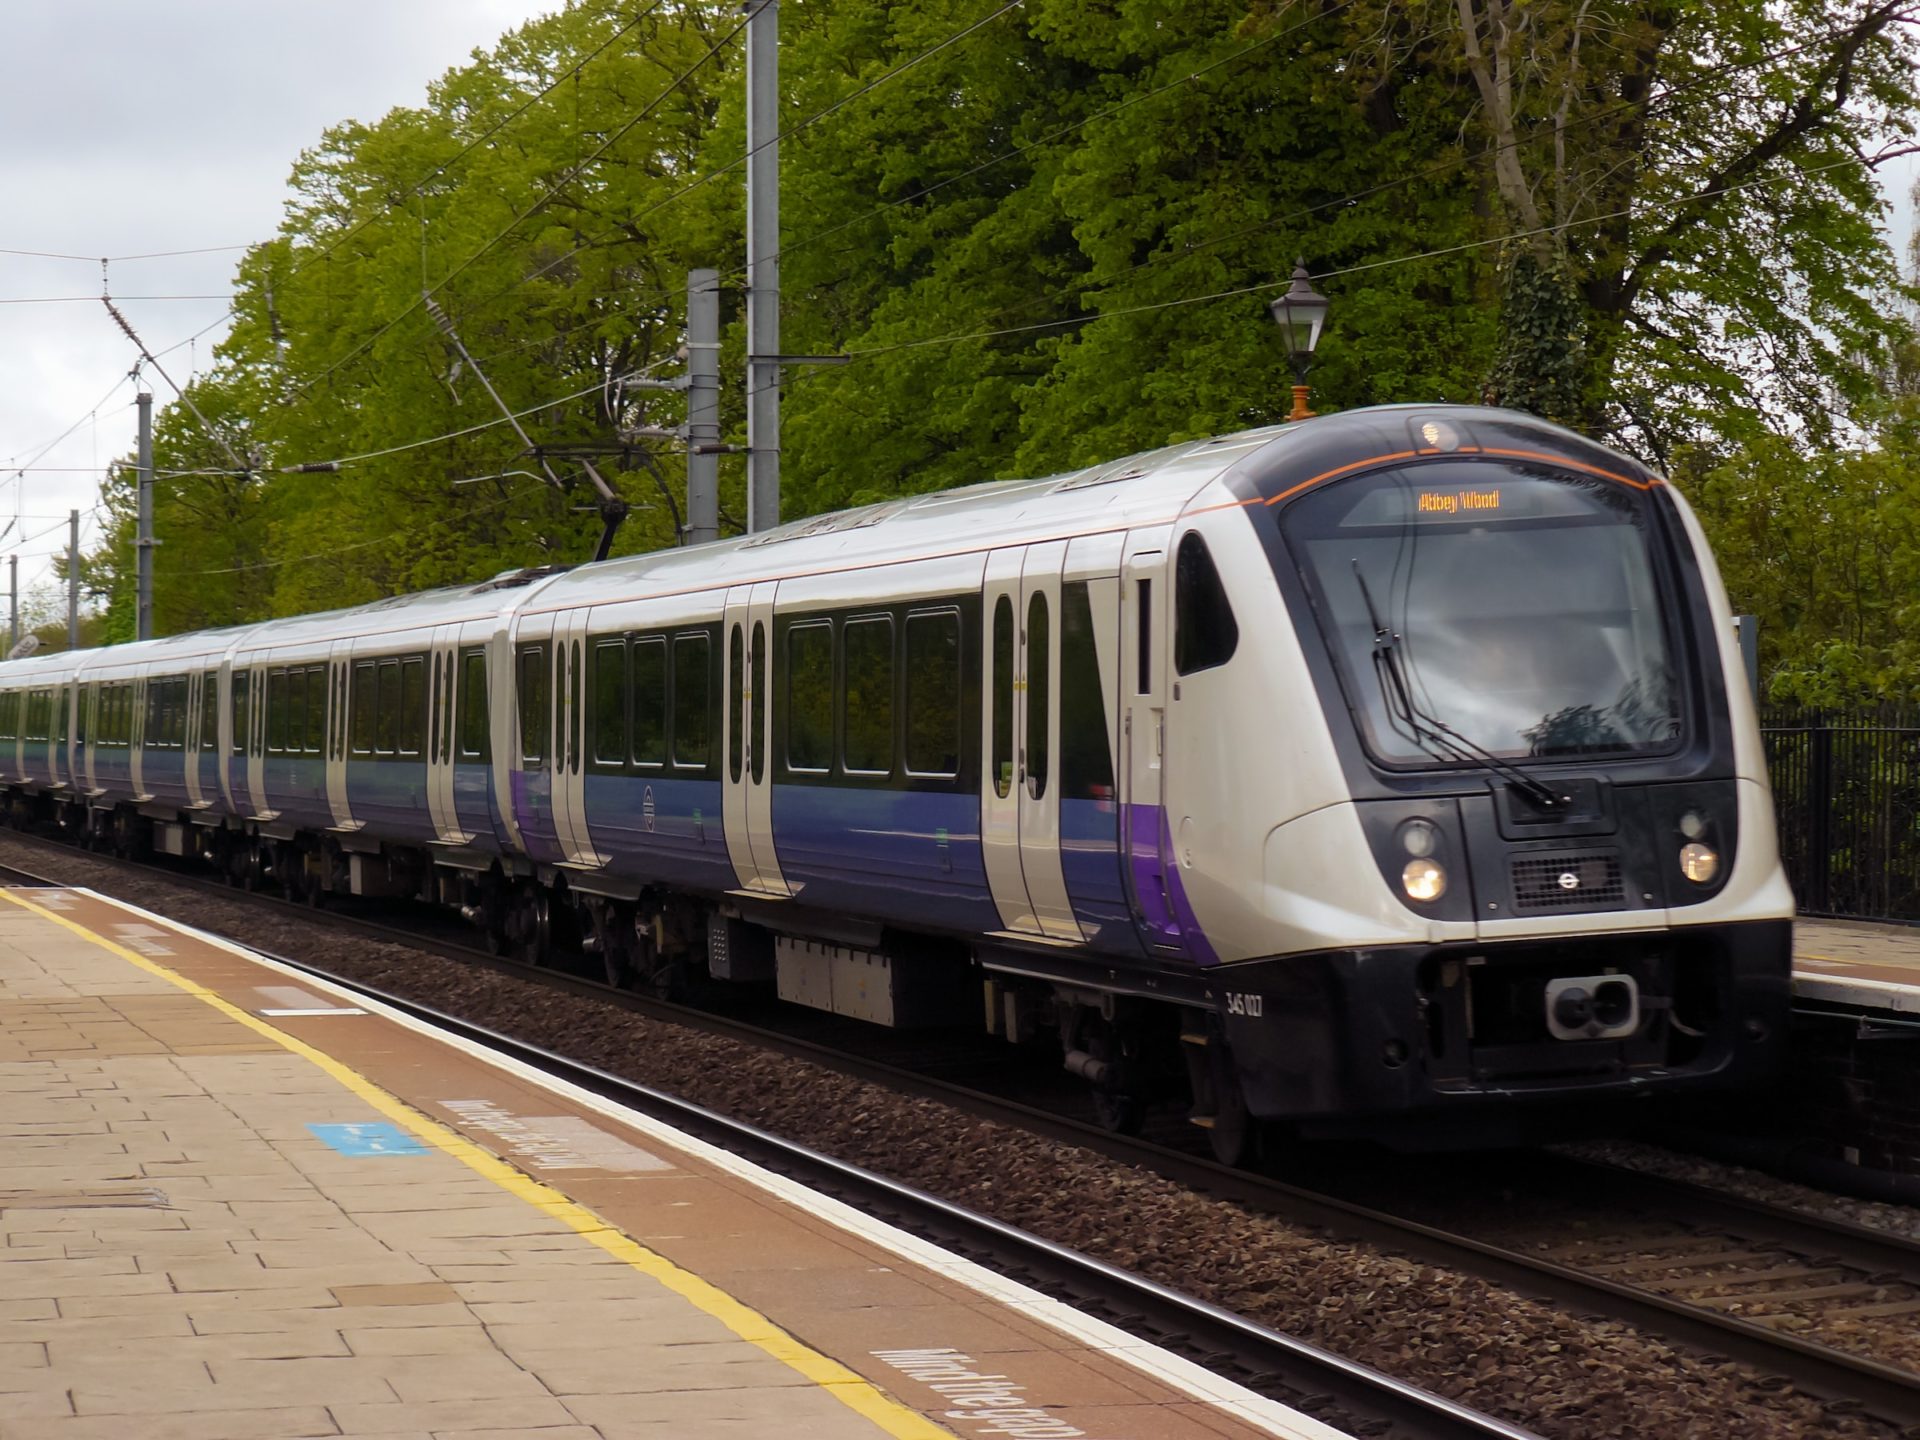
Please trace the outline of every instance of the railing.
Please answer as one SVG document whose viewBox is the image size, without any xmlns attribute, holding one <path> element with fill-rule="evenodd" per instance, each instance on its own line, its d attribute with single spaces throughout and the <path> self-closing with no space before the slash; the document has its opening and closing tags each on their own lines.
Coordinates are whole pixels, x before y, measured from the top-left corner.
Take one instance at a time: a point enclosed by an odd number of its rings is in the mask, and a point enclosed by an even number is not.
<svg viewBox="0 0 1920 1440">
<path fill-rule="evenodd" d="M 1772 709 L 1763 715 L 1763 734 L 1776 805 L 1781 854 L 1801 909 L 1810 913 L 1920 922 L 1920 712 L 1891 704 L 1872 711 L 1843 714 Z"/>
</svg>

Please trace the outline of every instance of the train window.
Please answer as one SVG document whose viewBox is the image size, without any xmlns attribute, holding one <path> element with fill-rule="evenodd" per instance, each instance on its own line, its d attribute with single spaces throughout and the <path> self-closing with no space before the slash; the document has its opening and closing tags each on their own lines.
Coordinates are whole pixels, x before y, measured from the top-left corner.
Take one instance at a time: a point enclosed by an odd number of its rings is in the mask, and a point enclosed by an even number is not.
<svg viewBox="0 0 1920 1440">
<path fill-rule="evenodd" d="M 307 715 L 304 736 L 304 751 L 309 754 L 319 754 L 323 751 L 328 701 L 327 666 L 312 666 L 307 669 Z"/>
<path fill-rule="evenodd" d="M 992 737 L 991 772 L 996 795 L 1003 799 L 1010 794 L 1013 769 L 1013 684 L 1014 642 L 1011 599 L 1003 594 L 996 600 L 992 633 L 991 721 Z"/>
<path fill-rule="evenodd" d="M 286 734 L 283 747 L 288 754 L 300 754 L 303 749 L 308 712 L 314 707 L 309 696 L 310 684 L 304 667 L 291 667 L 287 673 L 289 697 Z M 313 696 L 311 700 L 324 704 L 323 697 Z"/>
<path fill-rule="evenodd" d="M 1049 767 L 1050 645 L 1048 606 L 1045 595 L 1037 592 L 1030 597 L 1027 619 L 1026 654 L 1026 771 L 1028 794 L 1036 801 L 1046 794 Z"/>
<path fill-rule="evenodd" d="M 540 646 L 522 648 L 518 657 L 517 691 L 521 734 L 521 754 L 523 762 L 538 763 L 544 760 L 547 748 L 548 730 L 548 679 L 546 658 Z"/>
<path fill-rule="evenodd" d="M 668 657 L 667 640 L 663 637 L 642 637 L 633 643 L 631 688 L 632 758 L 637 765 L 652 767 L 663 766 L 667 761 Z"/>
<path fill-rule="evenodd" d="M 407 657 L 400 662 L 399 714 L 395 734 L 397 753 L 418 756 L 423 751 L 426 728 L 425 721 L 425 657 Z"/>
<path fill-rule="evenodd" d="M 894 676 L 893 621 L 890 615 L 849 620 L 842 626 L 843 664 L 843 763 L 848 772 L 872 775 L 891 774 L 894 757 Z"/>
<path fill-rule="evenodd" d="M 742 776 L 742 745 L 744 665 L 742 627 L 736 624 L 731 627 L 729 649 L 729 712 L 728 735 L 729 770 L 731 782 L 738 784 Z"/>
<path fill-rule="evenodd" d="M 582 646 L 578 640 L 572 644 L 572 670 L 569 689 L 569 701 L 571 708 L 570 733 L 570 769 L 576 773 L 580 770 L 583 747 L 582 727 L 584 723 Z"/>
<path fill-rule="evenodd" d="M 677 635 L 674 642 L 673 659 L 673 756 L 676 767 L 704 770 L 710 757 L 711 701 L 710 641 L 707 633 Z"/>
<path fill-rule="evenodd" d="M 959 769 L 961 722 L 960 617 L 956 610 L 910 613 L 904 622 L 905 720 L 905 768 L 910 775 L 954 777 Z"/>
<path fill-rule="evenodd" d="M 1065 582 L 1061 595 L 1061 647 L 1060 680 L 1061 798 L 1110 802 L 1114 795 L 1111 741 L 1100 674 L 1088 582 Z"/>
<path fill-rule="evenodd" d="M 299 754 L 303 752 L 310 715 L 317 709 L 324 716 L 324 695 L 318 692 L 318 687 L 304 667 L 290 667 L 288 673 L 290 685 L 290 705 L 286 749 L 289 754 Z"/>
<path fill-rule="evenodd" d="M 442 718 L 447 707 L 447 688 L 444 676 L 444 656 L 435 651 L 427 657 L 431 670 L 427 694 L 427 744 L 429 761 L 438 762 L 444 757 Z"/>
<path fill-rule="evenodd" d="M 1237 648 L 1238 630 L 1227 595 L 1205 543 L 1197 532 L 1189 532 L 1180 542 L 1176 558 L 1174 651 L 1176 672 L 1185 675 L 1222 665 L 1229 661 Z"/>
<path fill-rule="evenodd" d="M 368 755 L 373 753 L 376 727 L 375 708 L 377 699 L 375 665 L 371 660 L 354 663 L 350 689 L 351 710 L 350 745 L 353 754 Z"/>
<path fill-rule="evenodd" d="M 830 621 L 795 625 L 788 631 L 787 680 L 787 763 L 790 770 L 823 773 L 830 769 L 832 752 L 833 696 L 833 629 Z M 753 718 L 757 732 L 762 707 L 756 695 Z M 760 772 L 757 734 L 754 757 L 756 781 Z M 755 676 L 759 678 L 761 661 L 756 643 Z"/>
<path fill-rule="evenodd" d="M 447 652 L 438 663 L 440 679 L 436 712 L 438 727 L 437 758 L 443 761 L 451 761 L 454 750 L 454 703 L 456 662 L 452 652 Z"/>
<path fill-rule="evenodd" d="M 624 764 L 627 754 L 627 648 L 622 640 L 597 643 L 594 651 L 592 756 L 597 763 L 616 765 Z"/>
<path fill-rule="evenodd" d="M 461 758 L 484 760 L 490 753 L 489 714 L 485 651 L 472 649 L 461 656 L 462 688 L 459 720 Z"/>
<path fill-rule="evenodd" d="M 231 745 L 233 754 L 247 754 L 249 736 L 249 715 L 250 673 L 245 670 L 234 670 L 231 679 Z"/>
<path fill-rule="evenodd" d="M 1136 581 L 1137 694 L 1150 694 L 1152 689 L 1151 641 L 1152 583 L 1150 579 L 1142 578 Z"/>
<path fill-rule="evenodd" d="M 765 771 L 765 730 L 769 696 L 767 643 L 764 622 L 755 622 L 752 629 L 749 736 L 749 764 L 751 779 L 754 784 L 761 784 Z"/>
<path fill-rule="evenodd" d="M 202 676 L 199 747 L 202 752 L 210 752 L 217 749 L 219 671 L 208 671 Z"/>
<path fill-rule="evenodd" d="M 287 674 L 283 668 L 268 671 L 266 689 L 266 747 L 269 753 L 277 753 L 285 749 L 286 722 L 288 705 L 288 689 Z"/>
<path fill-rule="evenodd" d="M 381 660 L 377 666 L 374 748 L 376 754 L 390 755 L 395 753 L 397 726 L 400 704 L 400 667 L 396 660 Z"/>
</svg>

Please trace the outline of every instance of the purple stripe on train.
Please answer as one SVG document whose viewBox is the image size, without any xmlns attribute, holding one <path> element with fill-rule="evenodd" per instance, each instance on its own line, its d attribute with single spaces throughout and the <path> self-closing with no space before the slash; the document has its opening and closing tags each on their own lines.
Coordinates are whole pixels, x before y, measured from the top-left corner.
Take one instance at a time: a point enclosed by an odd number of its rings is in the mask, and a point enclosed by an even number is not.
<svg viewBox="0 0 1920 1440">
<path fill-rule="evenodd" d="M 1126 804 L 1124 808 L 1134 897 L 1150 942 L 1160 945 L 1180 947 L 1197 964 L 1218 964 L 1218 956 L 1202 930 L 1186 893 L 1176 862 L 1169 819 L 1162 806 Z"/>
</svg>

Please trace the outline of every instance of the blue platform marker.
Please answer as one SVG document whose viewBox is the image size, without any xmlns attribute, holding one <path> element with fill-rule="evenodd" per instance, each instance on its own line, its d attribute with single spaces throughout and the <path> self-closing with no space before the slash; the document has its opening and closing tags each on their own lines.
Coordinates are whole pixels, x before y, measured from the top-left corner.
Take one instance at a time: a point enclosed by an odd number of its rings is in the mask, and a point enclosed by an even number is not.
<svg viewBox="0 0 1920 1440">
<path fill-rule="evenodd" d="M 328 1124 L 309 1123 L 307 1127 L 316 1137 L 341 1154 L 349 1156 L 400 1155 L 428 1154 L 428 1148 L 411 1135 L 392 1124 L 383 1122 Z"/>
</svg>

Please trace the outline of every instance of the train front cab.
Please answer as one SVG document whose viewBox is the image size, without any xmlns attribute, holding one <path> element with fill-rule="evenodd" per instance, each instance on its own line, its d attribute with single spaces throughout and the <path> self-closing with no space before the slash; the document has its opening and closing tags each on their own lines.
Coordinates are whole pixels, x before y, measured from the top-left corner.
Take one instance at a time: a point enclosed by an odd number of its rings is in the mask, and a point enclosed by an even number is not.
<svg viewBox="0 0 1920 1440">
<path fill-rule="evenodd" d="M 1316 422 L 1228 480 L 1248 524 L 1208 530 L 1244 583 L 1251 549 L 1280 600 L 1260 647 L 1262 723 L 1222 711 L 1230 692 L 1188 675 L 1170 714 L 1180 809 L 1219 806 L 1210 824 L 1178 820 L 1174 850 L 1195 910 L 1226 962 L 1211 972 L 1219 1028 L 1249 1113 L 1326 1134 L 1362 1130 L 1416 1144 L 1547 1128 L 1589 1100 L 1762 1084 L 1777 1070 L 1786 1034 L 1792 902 L 1778 859 L 1758 728 L 1732 645 L 1729 607 L 1704 539 L 1681 497 L 1629 461 L 1541 422 L 1500 412 L 1395 409 Z M 1237 889 L 1226 847 L 1250 845 L 1266 813 L 1294 817 L 1265 832 L 1256 886 Z"/>
</svg>

